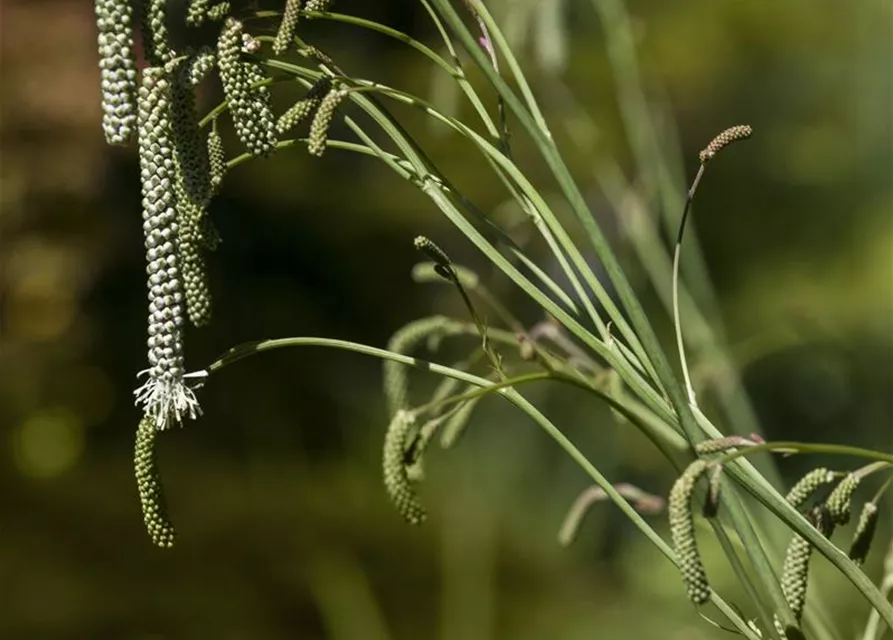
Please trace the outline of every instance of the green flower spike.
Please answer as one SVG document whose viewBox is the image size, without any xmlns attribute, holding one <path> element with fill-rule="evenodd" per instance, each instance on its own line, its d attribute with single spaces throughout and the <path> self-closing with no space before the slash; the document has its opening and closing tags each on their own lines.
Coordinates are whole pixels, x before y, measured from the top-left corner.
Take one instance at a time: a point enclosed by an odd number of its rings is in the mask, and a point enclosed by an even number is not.
<svg viewBox="0 0 893 640">
<path fill-rule="evenodd" d="M 293 43 L 296 26 L 300 16 L 301 0 L 287 0 L 285 6 L 279 28 L 273 44 L 273 50 L 276 55 L 282 55 Z"/>
<path fill-rule="evenodd" d="M 320 157 L 324 154 L 328 137 L 328 131 L 337 108 L 348 92 L 346 89 L 331 89 L 321 101 L 312 121 L 308 141 L 308 152 L 312 155 Z"/>
<path fill-rule="evenodd" d="M 837 477 L 835 473 L 826 468 L 818 468 L 809 472 L 798 481 L 790 490 L 786 496 L 785 500 L 795 508 L 801 507 L 818 489 L 835 481 Z"/>
<path fill-rule="evenodd" d="M 131 140 L 137 124 L 137 107 L 136 103 L 137 83 L 136 58 L 133 39 L 133 12 L 129 0 L 96 0 L 95 4 L 101 76 L 101 93 L 103 117 L 102 125 L 107 143 L 122 146 Z"/>
<path fill-rule="evenodd" d="M 158 470 L 155 450 L 156 426 L 151 417 L 145 416 L 141 421 L 137 430 L 134 454 L 135 476 L 145 524 L 148 534 L 155 545 L 162 548 L 171 548 L 175 540 L 175 531 L 169 519 Z"/>
<path fill-rule="evenodd" d="M 668 507 L 671 536 L 684 583 L 689 597 L 694 604 L 701 605 L 709 600 L 710 590 L 705 571 L 696 542 L 693 515 L 690 503 L 696 483 L 708 467 L 709 463 L 703 460 L 695 460 L 686 469 L 673 486 L 669 496 Z"/>
<path fill-rule="evenodd" d="M 417 525 L 422 523 L 426 517 L 426 513 L 418 498 L 407 472 L 406 459 L 406 452 L 410 434 L 415 424 L 414 416 L 408 411 L 400 410 L 394 416 L 387 430 L 384 443 L 383 456 L 383 471 L 385 487 L 390 498 L 397 510 L 408 523 Z"/>
<path fill-rule="evenodd" d="M 852 560 L 858 564 L 862 564 L 865 560 L 868 554 L 877 527 L 878 515 L 878 507 L 876 503 L 872 502 L 867 502 L 863 507 L 860 516 L 848 555 Z"/>
</svg>

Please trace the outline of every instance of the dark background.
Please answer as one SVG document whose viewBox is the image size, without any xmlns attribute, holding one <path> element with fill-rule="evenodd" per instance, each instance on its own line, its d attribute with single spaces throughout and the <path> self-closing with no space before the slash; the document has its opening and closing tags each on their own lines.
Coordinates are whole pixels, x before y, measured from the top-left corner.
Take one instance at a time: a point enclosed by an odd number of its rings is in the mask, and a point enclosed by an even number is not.
<svg viewBox="0 0 893 640">
<path fill-rule="evenodd" d="M 140 416 L 132 401 L 136 372 L 145 366 L 145 284 L 136 150 L 107 148 L 101 133 L 95 24 L 91 2 L 2 0 L 2 163 L 0 179 L 0 636 L 11 638 L 499 638 L 726 638 L 696 617 L 674 569 L 609 505 L 598 505 L 573 548 L 561 549 L 554 538 L 565 511 L 588 480 L 527 418 L 493 400 L 485 401 L 458 449 L 432 453 L 421 495 L 432 515 L 420 530 L 405 525 L 389 505 L 381 483 L 379 455 L 386 422 L 379 362 L 367 357 L 312 348 L 280 351 L 248 359 L 218 375 L 200 394 L 205 417 L 159 438 L 160 463 L 179 542 L 170 552 L 153 548 L 144 532 L 132 472 L 132 439 Z M 767 436 L 889 448 L 893 397 L 893 188 L 891 9 L 885 1 L 667 2 L 629 1 L 645 89 L 681 142 L 681 175 L 693 176 L 699 151 L 719 130 L 741 121 L 754 125 L 754 137 L 712 164 L 699 193 L 696 223 L 731 345 Z M 464 313 L 450 290 L 412 282 L 413 236 L 430 235 L 457 260 L 490 275 L 486 262 L 416 189 L 373 160 L 332 150 L 320 161 L 295 148 L 233 170 L 210 210 L 224 242 L 210 260 L 216 318 L 210 328 L 187 332 L 187 367 L 200 369 L 232 345 L 263 337 L 327 336 L 384 346 L 393 330 L 414 318 L 434 312 Z M 613 157 L 632 179 L 636 175 L 598 20 L 588 2 L 564 0 L 556 33 L 539 13 L 523 28 L 527 2 L 494 2 L 583 189 L 664 336 L 670 326 L 592 173 L 596 157 L 574 149 L 550 83 L 561 76 L 597 125 L 596 156 Z M 528 392 L 608 476 L 665 496 L 674 473 L 646 441 L 581 395 L 540 385 Z M 325 47 L 348 71 L 439 101 L 432 65 L 400 43 L 353 27 L 317 21 L 300 26 L 302 36 Z M 426 123 L 419 111 L 393 106 L 443 170 L 487 211 L 495 210 L 506 197 L 465 142 Z M 845 638 L 862 628 L 867 610 L 850 586 L 819 559 L 816 565 L 827 609 Z M 386 22 L 440 47 L 420 4 L 341 2 L 336 10 Z M 744 603 L 719 550 L 704 536 L 707 565 L 717 588 Z M 502 278 L 490 285 L 529 326 L 542 314 Z M 519 162 L 549 197 L 557 191 L 518 133 Z M 855 460 L 798 459 L 779 462 L 788 480 L 821 462 L 849 469 Z M 881 531 L 866 571 L 878 577 L 890 527 L 883 509 Z M 200 97 L 208 109 L 220 99 L 215 80 Z M 556 43 L 566 45 L 566 67 L 554 58 Z M 335 137 L 352 139 L 336 124 Z"/>
</svg>

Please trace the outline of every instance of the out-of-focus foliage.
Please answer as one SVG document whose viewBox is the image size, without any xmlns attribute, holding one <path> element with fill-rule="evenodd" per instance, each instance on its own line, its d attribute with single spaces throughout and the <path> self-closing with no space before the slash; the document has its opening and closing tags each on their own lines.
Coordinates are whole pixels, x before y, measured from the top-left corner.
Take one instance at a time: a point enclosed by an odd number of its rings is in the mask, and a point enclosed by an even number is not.
<svg viewBox="0 0 893 640">
<path fill-rule="evenodd" d="M 527 420 L 487 399 L 456 449 L 432 454 L 422 495 L 431 517 L 421 529 L 407 527 L 390 507 L 380 481 L 378 457 L 387 420 L 380 392 L 380 363 L 344 353 L 293 350 L 254 358 L 229 369 L 202 395 L 205 417 L 159 440 L 159 462 L 180 539 L 169 553 L 152 548 L 144 533 L 131 467 L 133 438 L 140 417 L 131 400 L 137 370 L 144 368 L 145 304 L 138 171 L 134 151 L 107 148 L 102 137 L 93 13 L 89 2 L 5 0 L 0 45 L 2 112 L 0 187 L 0 565 L 4 579 L 1 637 L 392 638 L 709 638 L 723 634 L 693 617 L 678 576 L 608 505 L 598 505 L 571 548 L 560 549 L 554 539 L 566 509 L 587 481 Z M 710 167 L 693 214 L 731 343 L 768 436 L 890 447 L 893 378 L 893 95 L 891 11 L 888 3 L 813 0 L 730 2 L 629 2 L 642 78 L 681 192 L 705 142 L 728 125 L 747 121 L 756 130 L 752 140 Z M 458 262 L 479 268 L 484 263 L 415 190 L 370 160 L 331 151 L 320 161 L 295 150 L 236 168 L 210 211 L 224 241 L 210 263 L 216 315 L 210 328 L 187 333 L 187 367 L 198 369 L 238 342 L 265 337 L 324 334 L 382 346 L 396 327 L 429 312 L 464 313 L 452 290 L 413 284 L 414 235 L 432 236 Z M 500 0 L 491 6 L 513 40 L 580 183 L 664 330 L 670 326 L 597 182 L 593 169 L 612 157 L 633 184 L 642 179 L 632 158 L 601 26 L 589 1 Z M 536 387 L 531 393 L 609 477 L 666 495 L 674 475 L 648 443 L 614 421 L 609 411 L 569 391 Z M 326 46 L 350 72 L 449 102 L 450 93 L 430 64 L 400 44 L 357 29 L 316 21 L 303 27 L 307 38 Z M 481 162 L 461 140 L 427 123 L 421 112 L 393 106 L 448 174 L 485 210 L 510 220 L 499 185 L 481 179 Z M 416 3 L 345 3 L 336 9 L 391 23 L 437 46 L 436 33 Z M 863 605 L 819 561 L 815 573 L 832 597 L 822 603 L 834 620 L 864 619 Z M 541 320 L 524 297 L 497 278 L 487 285 L 530 326 Z M 705 544 L 706 564 L 718 590 L 736 588 L 719 552 Z M 519 138 L 518 162 L 550 192 L 547 175 Z M 568 90 L 593 122 L 581 127 L 572 117 Z M 806 469 L 798 460 L 781 466 L 791 479 Z M 216 87 L 201 98 L 207 108 L 220 99 Z M 872 572 L 883 552 L 874 550 L 866 564 Z M 888 540 L 891 528 L 882 520 L 878 540 Z M 710 362 L 693 362 L 707 376 Z"/>
</svg>

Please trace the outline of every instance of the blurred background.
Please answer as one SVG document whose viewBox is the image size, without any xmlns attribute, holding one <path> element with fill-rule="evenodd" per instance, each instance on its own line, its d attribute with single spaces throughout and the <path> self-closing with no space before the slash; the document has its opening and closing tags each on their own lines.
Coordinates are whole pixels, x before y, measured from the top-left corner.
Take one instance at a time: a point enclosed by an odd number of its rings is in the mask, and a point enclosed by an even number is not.
<svg viewBox="0 0 893 640">
<path fill-rule="evenodd" d="M 389 504 L 380 479 L 380 451 L 386 423 L 378 360 L 314 348 L 279 351 L 250 358 L 218 374 L 200 393 L 205 416 L 159 438 L 159 461 L 179 542 L 169 551 L 156 550 L 145 535 L 132 470 L 133 435 L 140 416 L 132 401 L 136 372 L 145 367 L 145 284 L 136 149 L 108 148 L 102 137 L 94 14 L 91 2 L 2 0 L 0 224 L 0 574 L 4 583 L 0 635 L 5 638 L 437 638 L 441 640 L 728 637 L 696 616 L 676 572 L 613 507 L 596 505 L 571 548 L 558 546 L 556 534 L 570 503 L 589 484 L 583 472 L 524 416 L 492 399 L 482 402 L 463 440 L 452 451 L 431 450 L 421 495 L 431 514 L 422 528 L 406 526 Z M 582 189 L 648 307 L 653 322 L 671 347 L 671 324 L 654 279 L 666 271 L 649 271 L 636 247 L 636 226 L 650 226 L 661 249 L 678 209 L 702 148 L 720 129 L 750 123 L 756 134 L 710 165 L 697 199 L 688 268 L 714 330 L 723 333 L 751 401 L 742 420 L 757 419 L 767 437 L 836 442 L 890 449 L 893 390 L 893 15 L 887 1 L 790 0 L 786 2 L 492 0 L 489 5 L 514 45 Z M 199 370 L 236 343 L 269 337 L 328 336 L 382 346 L 401 324 L 430 313 L 464 314 L 453 291 L 412 281 L 414 235 L 428 234 L 456 260 L 491 278 L 486 262 L 421 193 L 374 160 L 332 150 L 318 161 L 296 147 L 232 170 L 210 211 L 224 242 L 209 259 L 216 317 L 209 328 L 187 332 L 187 368 Z M 666 496 L 675 473 L 646 440 L 580 393 L 542 385 L 527 391 L 610 479 Z M 313 20 L 298 28 L 304 39 L 324 47 L 350 73 L 402 87 L 474 122 L 430 62 L 395 40 L 351 26 Z M 419 111 L 392 108 L 440 166 L 484 211 L 517 226 L 503 189 L 464 140 L 429 124 Z M 440 42 L 421 4 L 343 2 L 335 9 L 393 25 L 440 50 Z M 815 570 L 840 637 L 854 637 L 868 611 L 853 589 L 819 558 Z M 487 283 L 528 327 L 543 320 L 540 310 L 502 277 Z M 719 550 L 704 536 L 704 553 L 714 585 L 733 601 L 745 602 Z M 555 186 L 518 130 L 516 160 L 558 206 Z M 820 463 L 851 469 L 856 460 L 780 459 L 785 483 Z M 891 520 L 883 508 L 880 534 L 865 570 L 879 578 Z M 731 384 L 694 345 L 693 364 L 702 380 Z M 210 109 L 220 98 L 216 79 L 203 87 L 200 103 Z M 420 399 L 434 381 L 419 374 Z M 534 242 L 530 253 L 556 272 Z M 648 111 L 634 112 L 640 86 Z M 697 276 L 701 257 L 713 284 Z M 453 362 L 463 351 L 447 351 L 437 359 Z M 351 140 L 343 124 L 332 135 Z"/>
</svg>

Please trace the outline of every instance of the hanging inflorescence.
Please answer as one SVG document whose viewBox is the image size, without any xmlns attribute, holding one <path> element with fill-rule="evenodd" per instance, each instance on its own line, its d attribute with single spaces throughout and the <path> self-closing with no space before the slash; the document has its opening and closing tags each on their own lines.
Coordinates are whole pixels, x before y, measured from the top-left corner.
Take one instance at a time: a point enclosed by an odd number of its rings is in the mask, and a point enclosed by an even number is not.
<svg viewBox="0 0 893 640">
<path fill-rule="evenodd" d="M 136 128 L 137 121 L 136 100 L 137 81 L 136 62 L 133 39 L 133 12 L 129 0 L 96 0 L 95 9 L 98 31 L 98 43 L 100 60 L 103 125 L 106 139 L 109 144 L 121 145 L 129 142 Z"/>
<path fill-rule="evenodd" d="M 222 112 L 230 114 L 238 140 L 252 156 L 269 156 L 277 147 L 278 135 L 314 115 L 308 151 L 319 156 L 326 147 L 329 125 L 347 88 L 334 89 L 330 75 L 324 74 L 299 104 L 278 118 L 274 114 L 266 67 L 261 61 L 262 42 L 247 32 L 242 21 L 233 16 L 230 1 L 190 0 L 179 14 L 182 4 L 160 0 L 95 0 L 104 133 L 109 144 L 126 144 L 136 133 L 139 154 L 149 307 L 147 351 L 148 367 L 140 373 L 142 383 L 134 394 L 145 415 L 138 432 L 137 477 L 152 539 L 161 546 L 169 546 L 174 539 L 158 509 L 147 502 L 155 471 L 147 452 L 153 446 L 148 431 L 163 430 L 201 414 L 192 384 L 187 382 L 202 375 L 186 373 L 184 358 L 184 331 L 186 318 L 195 326 L 205 326 L 211 321 L 212 303 L 205 253 L 217 247 L 219 238 L 208 214 L 212 197 L 219 192 L 228 167 L 220 121 Z M 203 123 L 197 110 L 196 93 L 200 84 L 215 72 L 220 77 L 228 102 Z M 185 32 L 176 25 L 178 18 L 191 28 L 220 22 L 216 48 L 180 46 L 173 42 L 172 34 Z M 283 53 L 293 41 L 302 3 L 288 0 L 280 26 L 276 52 Z M 137 71 L 134 30 L 139 22 L 143 54 L 148 64 L 140 76 Z M 303 44 L 298 52 L 319 62 L 330 59 L 314 47 Z M 314 10 L 324 10 L 328 3 L 315 3 Z"/>
</svg>

